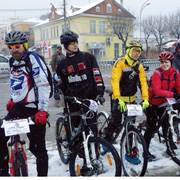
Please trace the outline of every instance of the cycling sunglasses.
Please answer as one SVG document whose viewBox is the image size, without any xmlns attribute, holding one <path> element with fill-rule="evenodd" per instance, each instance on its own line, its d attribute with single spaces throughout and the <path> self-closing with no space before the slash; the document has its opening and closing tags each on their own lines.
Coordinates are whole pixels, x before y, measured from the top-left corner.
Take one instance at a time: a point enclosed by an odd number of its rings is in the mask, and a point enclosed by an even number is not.
<svg viewBox="0 0 180 180">
<path fill-rule="evenodd" d="M 136 52 L 141 53 L 141 51 L 137 49 L 133 49 L 132 52 L 134 53 L 138 53 Z"/>
<path fill-rule="evenodd" d="M 76 42 L 72 42 L 68 45 L 73 45 L 78 44 L 78 41 L 74 41 Z"/>
<path fill-rule="evenodd" d="M 161 64 L 171 62 L 168 60 L 161 60 L 160 62 Z"/>
<path fill-rule="evenodd" d="M 23 44 L 17 44 L 13 45 L 8 45 L 8 48 L 11 49 L 16 49 L 17 50 L 21 48 L 22 46 L 23 48 Z"/>
</svg>

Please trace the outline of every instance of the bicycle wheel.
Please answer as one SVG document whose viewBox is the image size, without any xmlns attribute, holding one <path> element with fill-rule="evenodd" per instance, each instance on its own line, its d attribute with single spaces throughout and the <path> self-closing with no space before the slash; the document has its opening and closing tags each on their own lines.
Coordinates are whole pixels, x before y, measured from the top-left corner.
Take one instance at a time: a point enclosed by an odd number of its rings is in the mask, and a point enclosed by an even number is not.
<svg viewBox="0 0 180 180">
<path fill-rule="evenodd" d="M 109 127 L 108 126 L 108 120 L 109 122 L 108 118 L 108 114 L 104 112 L 100 112 L 97 116 L 98 128 L 99 135 L 103 137 L 105 136 L 105 128 Z"/>
<path fill-rule="evenodd" d="M 174 131 L 171 131 L 170 126 L 167 131 L 167 134 L 165 138 L 167 149 L 167 153 L 169 154 L 173 161 L 179 165 L 180 165 L 180 144 L 178 140 L 179 140 L 178 134 Z"/>
<path fill-rule="evenodd" d="M 22 152 L 19 151 L 14 154 L 14 159 L 13 163 L 14 167 L 14 176 L 28 176 L 27 167 L 25 166 L 27 166 L 25 162 L 24 156 L 23 156 Z"/>
<path fill-rule="evenodd" d="M 64 123 L 64 119 L 62 118 L 58 118 L 58 119 L 56 123 L 56 142 L 59 155 L 61 159 L 64 164 L 68 164 L 69 162 L 69 154 L 70 154 L 68 142 L 67 137 L 66 131 L 63 121 Z"/>
<path fill-rule="evenodd" d="M 128 130 L 127 138 L 125 132 L 123 133 L 121 141 L 121 148 L 120 150 L 122 165 L 125 177 L 126 176 L 144 176 L 145 173 L 147 168 L 147 162 L 148 156 L 146 143 L 143 136 L 142 135 L 138 130 L 132 127 Z M 127 151 L 128 147 L 129 144 L 129 148 L 130 152 Z M 130 142 L 127 144 L 128 140 Z"/>
<path fill-rule="evenodd" d="M 88 150 L 90 158 L 90 164 L 91 168 L 88 167 L 85 158 L 84 148 L 83 143 L 80 143 L 77 148 L 73 148 L 73 154 L 72 152 L 69 165 L 70 169 L 70 175 L 73 176 L 121 176 L 121 163 L 120 158 L 118 153 L 112 144 L 101 138 L 97 137 L 90 137 L 88 141 Z M 101 148 L 106 149 L 108 152 L 102 156 L 100 152 Z M 91 145 L 95 145 L 95 154 L 95 158 L 91 157 L 94 155 L 92 155 L 94 151 L 92 150 L 91 149 Z"/>
</svg>

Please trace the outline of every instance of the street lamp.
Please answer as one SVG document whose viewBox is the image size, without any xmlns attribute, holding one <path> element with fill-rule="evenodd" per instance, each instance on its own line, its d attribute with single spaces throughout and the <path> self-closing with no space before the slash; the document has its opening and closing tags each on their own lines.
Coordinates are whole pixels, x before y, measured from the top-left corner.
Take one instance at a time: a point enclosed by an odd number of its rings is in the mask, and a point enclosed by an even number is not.
<svg viewBox="0 0 180 180">
<path fill-rule="evenodd" d="M 150 1 L 148 0 L 144 3 L 143 4 L 140 9 L 140 42 L 141 40 L 141 16 L 142 12 L 146 6 L 150 5 L 151 4 L 146 2 Z"/>
</svg>

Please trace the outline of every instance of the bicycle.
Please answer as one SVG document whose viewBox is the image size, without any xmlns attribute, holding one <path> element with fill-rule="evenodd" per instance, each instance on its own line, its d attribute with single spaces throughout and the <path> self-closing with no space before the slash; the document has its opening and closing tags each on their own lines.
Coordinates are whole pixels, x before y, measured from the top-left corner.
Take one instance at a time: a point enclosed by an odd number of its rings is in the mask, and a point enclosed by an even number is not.
<svg viewBox="0 0 180 180">
<path fill-rule="evenodd" d="M 27 117 L 29 118 L 18 119 L 8 120 L 9 121 L 2 119 L 0 121 L 0 128 L 4 128 L 5 134 L 5 136 L 10 136 L 10 142 L 8 142 L 9 157 L 9 161 L 10 175 L 13 176 L 28 176 L 28 169 L 26 152 L 25 145 L 26 144 L 25 140 L 21 140 L 21 138 L 20 134 L 24 134 L 29 132 L 29 126 L 34 124 L 31 117 Z"/>
<path fill-rule="evenodd" d="M 128 117 L 126 113 L 122 115 L 124 115 L 124 119 L 123 123 L 119 128 L 118 126 L 117 131 L 114 137 L 112 137 L 111 142 L 114 143 L 120 135 L 121 133 L 120 147 L 120 151 L 121 159 L 123 170 L 125 176 L 144 176 L 147 168 L 148 159 L 148 155 L 146 143 L 143 136 L 136 126 L 135 123 L 136 116 L 129 116 Z M 98 113 L 97 119 L 99 127 L 99 136 L 104 137 L 106 133 L 107 128 L 112 118 L 113 106 L 112 94 L 112 90 L 106 89 L 105 88 L 105 92 L 110 96 L 110 116 L 107 112 L 101 111 L 103 112 Z M 134 158 L 138 157 L 140 161 L 138 162 L 140 163 L 133 164 L 132 162 L 128 161 L 127 155 L 131 154 Z"/>
<path fill-rule="evenodd" d="M 57 119 L 56 126 L 56 140 L 59 154 L 61 159 L 63 163 L 68 164 L 69 162 L 70 176 L 87 176 L 98 175 L 117 176 L 121 176 L 121 163 L 119 155 L 114 146 L 105 140 L 99 137 L 94 136 L 90 127 L 94 124 L 85 123 L 87 119 L 91 119 L 94 114 L 91 109 L 89 103 L 96 103 L 95 101 L 73 97 L 64 96 L 65 104 L 64 112 L 60 115 L 64 116 Z M 81 121 L 78 127 L 73 129 L 71 125 L 71 121 L 70 117 L 77 116 L 81 117 Z M 78 112 L 69 112 L 68 102 L 75 104 L 80 107 Z M 107 149 L 107 151 L 104 156 L 99 152 L 102 146 Z M 88 110 L 85 114 L 84 108 L 88 108 Z"/>
<path fill-rule="evenodd" d="M 167 101 L 167 102 L 163 104 L 158 106 L 158 108 L 164 108 L 164 112 L 162 116 L 158 118 L 156 125 L 155 135 L 156 134 L 157 134 L 159 138 L 159 142 L 162 143 L 160 142 L 166 143 L 167 150 L 168 154 L 172 159 L 173 161 L 179 165 L 180 165 L 180 125 L 180 121 L 179 117 L 178 110 L 174 109 L 173 105 L 174 104 L 169 101 Z M 168 127 L 167 132 L 163 137 L 163 133 L 162 133 L 160 128 L 161 128 L 163 123 L 166 119 L 167 115 L 168 117 Z M 139 123 L 138 127 L 140 131 L 145 131 L 146 129 L 146 122 L 145 120 L 143 124 Z M 180 102 L 178 99 L 176 103 L 179 104 Z M 162 137 L 165 140 L 163 141 L 161 140 Z"/>
</svg>

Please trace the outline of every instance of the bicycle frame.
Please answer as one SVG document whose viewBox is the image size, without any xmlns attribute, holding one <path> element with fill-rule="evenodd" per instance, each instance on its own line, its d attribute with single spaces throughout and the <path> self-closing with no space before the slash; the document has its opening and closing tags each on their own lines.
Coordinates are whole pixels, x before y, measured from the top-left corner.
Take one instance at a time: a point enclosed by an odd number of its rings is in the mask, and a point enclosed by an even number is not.
<svg viewBox="0 0 180 180">
<path fill-rule="evenodd" d="M 13 160 L 14 162 L 14 156 L 16 152 L 20 151 L 23 155 L 25 162 L 27 174 L 28 172 L 27 158 L 25 150 L 25 143 L 24 139 L 22 142 L 20 139 L 20 135 L 15 135 L 10 137 L 10 142 L 8 143 L 9 157 L 9 162 L 10 174 L 11 176 L 15 176 L 14 171 L 14 165 Z"/>
<path fill-rule="evenodd" d="M 85 128 L 89 126 L 86 124 L 86 120 L 87 118 L 85 114 L 84 113 L 83 107 L 80 108 L 80 111 L 76 112 L 68 112 L 68 109 L 66 101 L 65 104 L 64 113 L 61 115 L 65 116 L 64 119 L 64 124 L 66 124 L 66 127 L 69 132 L 70 133 L 67 133 L 69 145 L 68 145 L 70 150 L 72 150 L 74 145 L 74 143 L 82 134 L 83 140 L 83 142 L 85 155 L 87 166 L 87 167 L 92 168 L 93 168 L 90 161 L 89 151 L 88 146 L 88 142 L 89 138 L 94 136 L 93 133 L 89 127 L 89 132 L 87 136 L 86 137 Z M 81 121 L 77 129 L 79 130 L 77 132 L 72 138 L 71 133 L 72 135 L 72 130 L 71 121 L 69 117 L 71 117 L 72 116 L 81 116 Z M 94 159 L 96 155 L 95 150 L 95 145 L 91 143 L 91 148 L 92 156 Z"/>
</svg>

